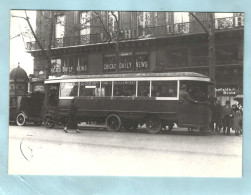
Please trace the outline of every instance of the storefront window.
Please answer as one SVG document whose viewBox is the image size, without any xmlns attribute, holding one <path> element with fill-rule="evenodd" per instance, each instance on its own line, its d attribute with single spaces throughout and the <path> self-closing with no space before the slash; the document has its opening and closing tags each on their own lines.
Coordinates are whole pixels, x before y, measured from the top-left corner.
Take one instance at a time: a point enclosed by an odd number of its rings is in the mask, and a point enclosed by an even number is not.
<svg viewBox="0 0 251 195">
<path fill-rule="evenodd" d="M 79 56 L 81 57 L 76 57 L 77 59 L 77 72 L 80 73 L 87 73 L 88 71 L 88 56 Z"/>
<path fill-rule="evenodd" d="M 120 55 L 119 59 L 120 61 L 119 66 L 119 70 L 122 71 L 132 71 L 133 69 L 133 60 L 132 53 L 124 53 Z"/>
<path fill-rule="evenodd" d="M 116 60 L 115 55 L 105 55 L 104 58 L 104 65 L 103 69 L 104 67 L 104 72 L 112 72 L 116 71 Z"/>
<path fill-rule="evenodd" d="M 113 96 L 121 97 L 124 96 L 136 96 L 136 81 L 114 81 L 114 89 Z"/>
<path fill-rule="evenodd" d="M 174 67 L 183 67 L 187 66 L 188 62 L 188 52 L 187 48 L 178 48 L 180 49 L 175 49 L 169 50 L 168 54 L 167 52 L 168 60 L 168 65 Z"/>
<path fill-rule="evenodd" d="M 100 82 L 90 81 L 92 82 L 82 82 L 80 83 L 79 96 L 83 96 L 88 97 L 88 96 L 99 97 L 100 86 Z"/>
<path fill-rule="evenodd" d="M 191 50 L 192 66 L 208 66 L 208 47 L 194 47 L 196 48 L 192 48 Z"/>
<path fill-rule="evenodd" d="M 149 55 L 147 54 L 140 54 L 136 55 L 136 70 L 149 70 L 150 68 L 149 59 Z"/>
<path fill-rule="evenodd" d="M 234 64 L 238 64 L 238 50 L 237 45 L 229 45 L 225 46 L 216 46 L 216 63 L 217 65 Z"/>
<path fill-rule="evenodd" d="M 176 97 L 177 95 L 177 81 L 152 81 L 152 89 L 151 93 L 152 95 L 150 96 L 155 97 Z"/>
<path fill-rule="evenodd" d="M 76 82 L 72 82 L 74 83 L 61 83 L 60 90 L 60 96 L 63 97 L 71 97 L 78 96 L 78 83 Z"/>
</svg>

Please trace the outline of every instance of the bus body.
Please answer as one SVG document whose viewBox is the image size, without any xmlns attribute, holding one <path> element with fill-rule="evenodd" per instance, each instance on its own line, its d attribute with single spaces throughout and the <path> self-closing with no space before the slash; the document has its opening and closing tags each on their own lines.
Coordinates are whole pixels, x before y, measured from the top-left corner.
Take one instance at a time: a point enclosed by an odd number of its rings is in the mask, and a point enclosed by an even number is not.
<svg viewBox="0 0 251 195">
<path fill-rule="evenodd" d="M 124 74 L 88 75 L 83 75 L 65 76 L 49 79 L 44 82 L 47 88 L 48 104 L 45 109 L 45 125 L 53 126 L 56 120 L 59 121 L 67 117 L 68 115 L 72 99 L 74 99 L 77 106 L 77 116 L 79 122 L 93 121 L 100 122 L 106 122 L 108 130 L 113 131 L 117 131 L 124 127 L 127 129 L 133 129 L 137 128 L 139 124 L 145 124 L 149 133 L 158 133 L 165 125 L 171 129 L 174 123 L 181 127 L 205 127 L 210 123 L 211 115 L 209 105 L 206 101 L 210 79 L 206 76 L 197 73 L 187 72 L 178 72 L 176 73 L 146 73 Z M 186 84 L 189 92 L 196 102 L 192 102 L 180 100 L 179 94 L 181 85 Z"/>
</svg>

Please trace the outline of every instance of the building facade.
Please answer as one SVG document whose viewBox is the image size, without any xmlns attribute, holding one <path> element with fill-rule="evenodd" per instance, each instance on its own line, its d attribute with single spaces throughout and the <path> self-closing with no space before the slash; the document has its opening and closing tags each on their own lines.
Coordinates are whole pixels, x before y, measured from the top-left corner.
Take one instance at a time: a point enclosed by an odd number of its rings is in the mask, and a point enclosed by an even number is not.
<svg viewBox="0 0 251 195">
<path fill-rule="evenodd" d="M 36 34 L 39 39 L 43 48 L 48 50 L 50 32 L 54 35 L 51 44 L 51 68 L 49 72 L 50 76 L 60 76 L 66 74 L 95 74 L 118 73 L 145 72 L 196 72 L 209 75 L 209 49 L 208 37 L 202 25 L 208 28 L 208 22 L 209 14 L 213 14 L 214 19 L 213 28 L 215 32 L 215 59 L 216 57 L 215 69 L 216 95 L 224 101 L 238 95 L 243 93 L 243 51 L 244 29 L 244 13 L 193 13 L 196 18 L 187 12 L 122 12 L 100 11 L 37 11 Z M 47 72 L 47 62 L 37 42 L 27 42 L 27 49 L 34 58 L 34 73 L 35 77 L 39 77 L 39 72 Z M 49 28 L 48 22 L 51 17 L 53 18 L 53 29 Z"/>
</svg>

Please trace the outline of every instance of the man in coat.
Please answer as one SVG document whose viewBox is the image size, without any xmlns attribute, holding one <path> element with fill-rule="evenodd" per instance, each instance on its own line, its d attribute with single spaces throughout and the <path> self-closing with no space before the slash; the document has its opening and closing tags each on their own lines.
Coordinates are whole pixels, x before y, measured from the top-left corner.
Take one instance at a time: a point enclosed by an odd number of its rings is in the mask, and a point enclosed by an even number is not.
<svg viewBox="0 0 251 195">
<path fill-rule="evenodd" d="M 218 100 L 217 99 L 215 109 L 215 113 L 216 117 L 215 115 L 216 121 L 216 131 L 219 132 L 220 132 L 220 131 L 222 127 L 222 116 L 223 108 L 220 101 Z"/>
<path fill-rule="evenodd" d="M 226 129 L 227 131 L 227 135 L 230 135 L 231 119 L 233 113 L 232 112 L 231 106 L 230 105 L 230 101 L 228 100 L 226 100 L 226 102 L 224 106 L 223 107 L 222 111 L 223 125 L 223 133 L 225 136 Z"/>
</svg>

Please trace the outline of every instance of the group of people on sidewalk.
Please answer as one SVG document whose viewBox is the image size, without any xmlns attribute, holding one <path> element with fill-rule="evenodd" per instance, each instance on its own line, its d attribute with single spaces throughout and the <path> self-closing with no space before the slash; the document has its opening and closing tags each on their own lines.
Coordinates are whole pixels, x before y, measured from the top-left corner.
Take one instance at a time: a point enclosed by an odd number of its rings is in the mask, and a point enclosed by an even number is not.
<svg viewBox="0 0 251 195">
<path fill-rule="evenodd" d="M 221 105 L 220 101 L 215 98 L 213 98 L 211 103 L 212 117 L 211 128 L 212 132 L 215 132 L 220 133 L 222 129 L 223 130 L 223 134 L 230 135 L 230 130 L 231 128 L 234 132 L 235 130 L 235 135 L 239 135 L 242 134 L 242 123 L 243 109 L 241 104 L 235 104 L 231 106 L 230 105 L 230 101 L 226 99 L 225 105 Z"/>
</svg>

